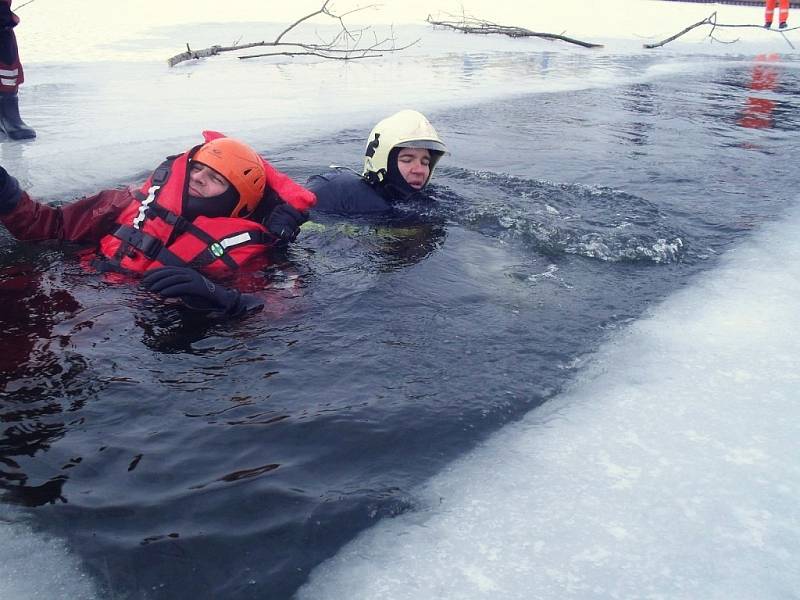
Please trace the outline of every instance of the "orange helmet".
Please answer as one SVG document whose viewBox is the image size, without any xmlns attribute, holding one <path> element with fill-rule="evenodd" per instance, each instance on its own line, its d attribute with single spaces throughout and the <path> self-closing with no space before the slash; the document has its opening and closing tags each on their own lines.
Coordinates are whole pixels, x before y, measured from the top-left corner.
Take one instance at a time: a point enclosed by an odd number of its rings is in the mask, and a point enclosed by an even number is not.
<svg viewBox="0 0 800 600">
<path fill-rule="evenodd" d="M 201 146 L 191 159 L 215 170 L 226 179 L 237 191 L 240 199 L 230 216 L 247 216 L 253 213 L 260 202 L 264 193 L 266 177 L 265 171 L 261 157 L 251 148 L 242 142 L 232 138 L 222 137 L 210 141 Z"/>
</svg>

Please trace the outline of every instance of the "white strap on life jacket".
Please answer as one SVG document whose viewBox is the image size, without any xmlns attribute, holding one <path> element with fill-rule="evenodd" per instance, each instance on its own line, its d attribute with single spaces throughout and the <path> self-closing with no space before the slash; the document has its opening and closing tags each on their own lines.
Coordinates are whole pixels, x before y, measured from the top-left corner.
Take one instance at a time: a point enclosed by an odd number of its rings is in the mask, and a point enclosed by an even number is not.
<svg viewBox="0 0 800 600">
<path fill-rule="evenodd" d="M 246 232 L 233 236 L 220 240 L 219 242 L 222 247 L 226 249 L 233 246 L 248 242 L 252 239 L 250 233 Z"/>
<path fill-rule="evenodd" d="M 148 195 L 141 204 L 137 215 L 134 219 L 132 224 L 135 229 L 139 229 L 145 218 L 148 207 L 154 201 L 156 193 L 160 188 L 162 186 L 154 185 L 149 188 Z"/>
<path fill-rule="evenodd" d="M 228 248 L 248 242 L 252 239 L 250 233 L 246 232 L 222 239 L 211 244 L 208 249 L 215 257 L 219 258 L 223 256 Z"/>
</svg>

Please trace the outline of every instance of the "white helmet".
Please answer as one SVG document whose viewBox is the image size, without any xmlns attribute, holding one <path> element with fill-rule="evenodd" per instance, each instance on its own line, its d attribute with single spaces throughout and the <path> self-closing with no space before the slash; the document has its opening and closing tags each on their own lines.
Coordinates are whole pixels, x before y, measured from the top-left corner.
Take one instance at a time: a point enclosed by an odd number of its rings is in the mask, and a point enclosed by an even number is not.
<svg viewBox="0 0 800 600">
<path fill-rule="evenodd" d="M 387 174 L 389 155 L 394 148 L 422 148 L 430 150 L 430 172 L 425 185 L 430 181 L 437 163 L 447 149 L 434 128 L 424 115 L 416 111 L 406 109 L 398 112 L 380 121 L 370 133 L 365 153 L 364 170 L 363 174 L 367 179 L 377 182 L 382 182 Z"/>
</svg>

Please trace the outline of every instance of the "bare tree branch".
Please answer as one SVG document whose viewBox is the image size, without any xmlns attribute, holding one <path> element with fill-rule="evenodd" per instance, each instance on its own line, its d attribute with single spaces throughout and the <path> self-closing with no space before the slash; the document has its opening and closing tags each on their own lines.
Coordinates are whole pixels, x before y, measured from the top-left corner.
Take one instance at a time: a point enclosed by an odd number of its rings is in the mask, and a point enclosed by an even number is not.
<svg viewBox="0 0 800 600">
<path fill-rule="evenodd" d="M 430 14 L 425 21 L 432 25 L 472 34 L 502 34 L 513 38 L 536 37 L 553 40 L 559 40 L 588 48 L 596 48 L 603 47 L 603 45 L 584 41 L 558 34 L 539 32 L 535 32 L 521 27 L 501 25 L 487 21 L 464 15 L 460 17 L 461 21 L 446 21 L 434 20 Z"/>
<path fill-rule="evenodd" d="M 374 58 L 383 56 L 383 54 L 377 53 L 373 53 L 361 55 L 333 56 L 332 55 L 309 51 L 304 51 L 300 52 L 274 52 L 240 56 L 239 58 L 245 59 L 274 56 L 287 56 L 291 57 L 298 56 L 315 56 L 333 60 L 354 60 L 366 58 Z"/>
<path fill-rule="evenodd" d="M 349 60 L 380 57 L 387 52 L 394 52 L 406 49 L 418 43 L 419 39 L 412 42 L 406 45 L 398 47 L 392 46 L 389 48 L 383 47 L 386 43 L 393 40 L 386 39 L 377 41 L 371 46 L 359 49 L 340 49 L 330 48 L 326 45 L 280 43 L 275 46 L 294 46 L 302 49 L 302 51 L 294 52 L 286 51 L 265 53 L 239 56 L 240 59 L 246 59 L 270 56 L 301 56 L 306 55 L 338 60 Z"/>
<path fill-rule="evenodd" d="M 744 24 L 721 24 L 716 21 L 717 15 L 716 10 L 706 18 L 659 42 L 650 44 L 644 44 L 643 47 L 647 49 L 651 49 L 663 46 L 671 42 L 684 35 L 695 28 L 710 24 L 711 28 L 707 36 L 718 43 L 734 43 L 739 40 L 727 41 L 723 41 L 713 36 L 715 29 L 728 28 L 753 28 L 762 29 L 760 25 Z M 797 29 L 797 27 L 787 29 L 777 30 L 784 38 L 788 45 L 794 50 L 794 46 L 784 33 Z"/>
<path fill-rule="evenodd" d="M 349 30 L 343 18 L 353 13 L 370 8 L 375 5 L 369 5 L 351 10 L 340 15 L 333 13 L 329 7 L 330 0 L 324 0 L 322 6 L 316 11 L 302 17 L 287 27 L 272 41 L 265 40 L 243 44 L 236 43 L 231 46 L 214 45 L 200 50 L 192 50 L 187 43 L 187 50 L 168 59 L 168 65 L 172 67 L 184 61 L 214 56 L 224 52 L 240 51 L 256 47 L 276 48 L 289 46 L 300 49 L 295 51 L 289 50 L 247 55 L 237 57 L 243 59 L 270 56 L 315 56 L 329 59 L 344 60 L 370 58 L 383 56 L 383 53 L 400 51 L 415 45 L 420 40 L 398 47 L 393 35 L 378 41 L 377 36 L 373 45 L 361 47 L 364 34 L 369 28 Z M 338 22 L 340 29 L 331 40 L 320 39 L 320 43 L 314 44 L 299 42 L 295 43 L 282 41 L 285 36 L 304 22 L 318 15 L 324 15 Z"/>
<path fill-rule="evenodd" d="M 692 30 L 700 26 L 708 24 L 712 24 L 712 30 L 709 35 L 711 35 L 716 24 L 716 10 L 708 17 L 688 27 L 676 34 L 659 42 L 652 44 L 644 44 L 643 47 L 649 49 L 660 47 L 678 38 Z"/>
<path fill-rule="evenodd" d="M 299 19 L 292 24 L 279 34 L 274 41 L 275 44 L 279 43 L 282 37 L 301 23 L 315 16 L 323 14 L 329 14 L 327 11 L 327 6 L 331 0 L 325 0 L 321 8 L 315 12 L 307 15 Z"/>
</svg>

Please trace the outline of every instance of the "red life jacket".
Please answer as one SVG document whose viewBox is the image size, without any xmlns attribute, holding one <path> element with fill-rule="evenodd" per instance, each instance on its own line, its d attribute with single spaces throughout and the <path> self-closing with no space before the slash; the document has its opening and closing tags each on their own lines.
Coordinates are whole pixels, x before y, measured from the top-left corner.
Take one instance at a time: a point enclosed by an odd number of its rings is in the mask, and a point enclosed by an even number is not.
<svg viewBox="0 0 800 600">
<path fill-rule="evenodd" d="M 164 266 L 189 266 L 215 276 L 226 275 L 254 262 L 255 257 L 264 257 L 265 251 L 277 241 L 261 224 L 244 218 L 232 217 L 197 217 L 191 222 L 181 216 L 189 161 L 197 147 L 159 166 L 139 191 L 135 193 L 130 205 L 122 211 L 117 219 L 118 228 L 101 239 L 99 249 L 105 258 L 103 268 L 119 272 L 141 274 L 149 270 Z"/>
</svg>

